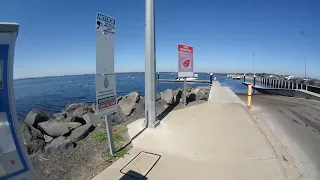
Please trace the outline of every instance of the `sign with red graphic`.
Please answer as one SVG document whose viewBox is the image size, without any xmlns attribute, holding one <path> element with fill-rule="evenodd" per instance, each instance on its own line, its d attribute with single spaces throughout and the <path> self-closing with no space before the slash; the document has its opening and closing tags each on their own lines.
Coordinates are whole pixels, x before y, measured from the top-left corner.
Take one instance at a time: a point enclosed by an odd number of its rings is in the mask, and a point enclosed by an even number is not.
<svg viewBox="0 0 320 180">
<path fill-rule="evenodd" d="M 193 77 L 194 69 L 193 64 L 193 48 L 194 47 L 181 44 L 178 44 L 178 76 L 181 77 Z"/>
</svg>

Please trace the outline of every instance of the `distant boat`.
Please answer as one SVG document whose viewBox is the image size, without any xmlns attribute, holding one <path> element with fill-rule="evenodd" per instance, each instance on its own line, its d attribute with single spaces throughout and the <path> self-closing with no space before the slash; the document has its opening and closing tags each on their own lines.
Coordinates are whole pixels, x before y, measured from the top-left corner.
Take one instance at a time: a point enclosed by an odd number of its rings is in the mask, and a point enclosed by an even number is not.
<svg viewBox="0 0 320 180">
<path fill-rule="evenodd" d="M 240 80 L 241 78 L 241 76 L 233 76 L 232 78 L 236 80 Z"/>
<path fill-rule="evenodd" d="M 198 78 L 198 74 L 194 74 L 194 76 L 192 77 L 187 77 L 186 79 L 187 81 L 192 80 L 197 80 Z M 180 81 L 184 81 L 184 78 L 177 78 L 176 80 Z"/>
</svg>

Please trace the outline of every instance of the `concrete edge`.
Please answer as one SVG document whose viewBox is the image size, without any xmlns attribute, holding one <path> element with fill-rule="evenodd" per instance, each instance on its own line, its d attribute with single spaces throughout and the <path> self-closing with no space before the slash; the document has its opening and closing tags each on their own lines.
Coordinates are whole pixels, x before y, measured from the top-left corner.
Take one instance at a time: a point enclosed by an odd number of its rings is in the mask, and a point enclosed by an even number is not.
<svg viewBox="0 0 320 180">
<path fill-rule="evenodd" d="M 302 174 L 299 170 L 293 159 L 284 146 L 278 137 L 271 129 L 269 125 L 264 121 L 255 116 L 253 112 L 246 108 L 250 117 L 251 117 L 253 122 L 256 124 L 260 131 L 266 138 L 274 152 L 277 158 L 277 162 L 280 166 L 282 169 L 288 180 L 302 180 L 304 179 Z"/>
</svg>

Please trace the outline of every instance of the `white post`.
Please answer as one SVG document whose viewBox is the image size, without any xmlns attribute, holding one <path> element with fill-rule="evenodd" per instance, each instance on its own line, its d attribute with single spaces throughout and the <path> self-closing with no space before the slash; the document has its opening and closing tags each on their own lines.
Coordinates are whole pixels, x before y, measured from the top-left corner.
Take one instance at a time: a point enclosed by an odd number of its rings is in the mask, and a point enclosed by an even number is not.
<svg viewBox="0 0 320 180">
<path fill-rule="evenodd" d="M 106 127 L 108 140 L 109 150 L 111 155 L 114 156 L 115 152 L 114 146 L 114 142 L 113 137 L 111 123 L 109 121 L 108 116 L 105 116 Z"/>
<path fill-rule="evenodd" d="M 184 107 L 186 107 L 187 103 L 186 104 L 187 98 L 186 99 L 187 96 L 186 83 L 186 78 L 184 78 Z"/>
<path fill-rule="evenodd" d="M 146 14 L 145 35 L 145 82 L 145 115 L 147 126 L 153 128 L 156 126 L 156 122 L 155 103 L 155 71 L 156 67 L 155 58 L 155 23 L 154 4 L 154 0 L 146 0 Z"/>
</svg>

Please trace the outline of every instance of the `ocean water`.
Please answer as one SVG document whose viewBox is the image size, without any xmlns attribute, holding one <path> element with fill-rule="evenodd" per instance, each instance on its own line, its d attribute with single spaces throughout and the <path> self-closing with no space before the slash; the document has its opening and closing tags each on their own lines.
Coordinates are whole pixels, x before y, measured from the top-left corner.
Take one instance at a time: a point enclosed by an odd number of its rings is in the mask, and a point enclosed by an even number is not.
<svg viewBox="0 0 320 180">
<path fill-rule="evenodd" d="M 14 89 L 18 115 L 19 120 L 24 119 L 28 112 L 35 108 L 39 109 L 46 112 L 53 113 L 61 112 L 61 111 L 67 104 L 79 102 L 87 102 L 91 103 L 95 102 L 95 75 L 75 75 L 71 76 L 49 77 L 40 78 L 26 79 L 14 80 Z M 116 73 L 117 91 L 117 95 L 125 95 L 133 91 L 135 91 L 144 97 L 144 88 L 145 78 L 144 73 Z M 235 93 L 247 93 L 247 87 L 242 84 L 242 80 L 235 80 L 228 78 L 225 76 L 216 76 L 221 85 L 230 87 Z M 157 92 L 163 91 L 168 88 L 172 89 L 176 89 L 183 86 L 183 83 L 157 83 L 156 88 Z M 173 77 L 170 73 L 160 73 L 160 79 L 168 79 L 177 78 L 177 73 L 173 73 Z M 209 80 L 209 74 L 199 74 L 199 79 Z M 203 86 L 207 86 L 207 84 L 187 84 L 192 87 Z"/>
</svg>

